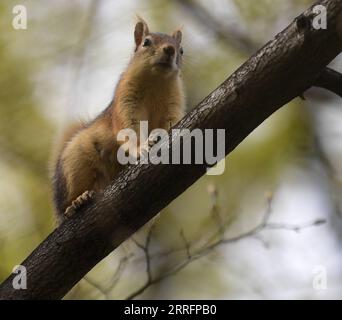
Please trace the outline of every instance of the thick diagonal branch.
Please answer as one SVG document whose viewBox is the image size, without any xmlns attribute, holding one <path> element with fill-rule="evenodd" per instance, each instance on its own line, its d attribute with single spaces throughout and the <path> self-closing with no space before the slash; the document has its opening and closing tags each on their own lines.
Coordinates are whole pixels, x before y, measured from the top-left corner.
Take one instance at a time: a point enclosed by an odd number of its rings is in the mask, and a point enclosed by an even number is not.
<svg viewBox="0 0 342 320">
<path fill-rule="evenodd" d="M 117 247 L 204 174 L 206 170 L 205 165 L 157 165 L 149 164 L 133 166 L 122 172 L 112 184 L 102 194 L 98 194 L 93 204 L 81 210 L 72 218 L 66 221 L 43 241 L 22 264 L 27 268 L 27 290 L 15 290 L 12 286 L 13 274 L 0 287 L 0 299 L 54 299 L 61 298 L 94 266 Z M 231 76 L 206 98 L 176 126 L 189 129 L 222 128 L 226 130 L 225 153 L 229 154 L 257 127 L 274 112 L 313 85 L 322 70 L 341 52 L 342 44 L 336 30 L 337 22 L 341 17 L 342 0 L 326 0 L 318 2 L 327 8 L 328 30 L 315 30 L 310 27 L 312 18 L 312 8 L 309 9 L 255 54 Z"/>
</svg>

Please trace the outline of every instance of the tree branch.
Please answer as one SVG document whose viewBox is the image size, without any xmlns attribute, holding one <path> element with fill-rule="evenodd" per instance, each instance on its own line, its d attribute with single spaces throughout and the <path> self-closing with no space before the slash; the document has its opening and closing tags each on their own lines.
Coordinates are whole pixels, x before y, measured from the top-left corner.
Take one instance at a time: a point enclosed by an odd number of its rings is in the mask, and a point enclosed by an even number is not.
<svg viewBox="0 0 342 320">
<path fill-rule="evenodd" d="M 216 37 L 217 38 L 223 41 L 229 46 L 231 46 L 242 53 L 248 55 L 257 50 L 258 45 L 250 37 L 247 33 L 242 32 L 240 27 L 230 25 L 229 27 L 224 25 L 202 6 L 192 0 L 176 0 L 178 4 L 199 22 L 209 27 Z M 322 72 L 314 84 L 314 86 L 326 89 L 342 97 L 342 74 L 329 68 L 325 68 Z"/>
<path fill-rule="evenodd" d="M 119 174 L 113 183 L 102 193 L 97 195 L 93 203 L 82 209 L 72 218 L 67 220 L 43 241 L 22 264 L 27 268 L 27 290 L 15 290 L 12 285 L 13 274 L 0 285 L 0 299 L 54 299 L 61 298 L 94 266 L 191 185 L 207 171 L 205 165 L 166 165 L 140 164 L 128 168 Z M 222 128 L 226 130 L 226 140 L 225 151 L 228 155 L 257 127 L 274 112 L 312 86 L 323 69 L 341 52 L 342 44 L 337 32 L 337 23 L 341 18 L 342 0 L 324 0 L 317 3 L 327 7 L 328 30 L 315 30 L 311 28 L 312 16 L 312 8 L 309 9 L 256 53 L 231 76 L 207 97 L 175 127 L 191 129 Z M 170 134 L 170 147 L 180 137 L 176 134 Z"/>
<path fill-rule="evenodd" d="M 326 68 L 319 76 L 315 82 L 314 81 L 314 86 L 323 88 L 332 92 L 341 97 L 342 97 L 342 74 L 336 71 L 329 68 Z"/>
</svg>

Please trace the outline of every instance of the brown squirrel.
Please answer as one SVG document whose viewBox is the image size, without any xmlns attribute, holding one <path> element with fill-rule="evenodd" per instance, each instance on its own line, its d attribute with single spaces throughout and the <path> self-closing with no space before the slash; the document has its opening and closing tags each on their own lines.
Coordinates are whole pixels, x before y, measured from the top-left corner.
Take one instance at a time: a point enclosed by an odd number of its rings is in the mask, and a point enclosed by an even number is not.
<svg viewBox="0 0 342 320">
<path fill-rule="evenodd" d="M 135 48 L 133 57 L 122 75 L 116 88 L 113 100 L 103 112 L 93 120 L 87 123 L 80 123 L 73 126 L 66 131 L 62 140 L 62 144 L 55 161 L 52 177 L 55 208 L 59 222 L 63 221 L 65 217 L 71 216 L 79 207 L 90 200 L 96 192 L 103 190 L 113 179 L 123 167 L 117 160 L 117 151 L 123 142 L 117 141 L 117 134 L 121 129 L 128 128 L 135 130 L 139 141 L 139 129 L 140 121 L 148 121 L 149 133 L 154 129 L 159 128 L 168 130 L 181 119 L 184 113 L 185 100 L 181 74 L 181 70 L 183 50 L 181 46 L 182 34 L 180 30 L 175 31 L 171 36 L 159 33 L 151 33 L 145 21 L 139 18 L 134 30 Z"/>
</svg>

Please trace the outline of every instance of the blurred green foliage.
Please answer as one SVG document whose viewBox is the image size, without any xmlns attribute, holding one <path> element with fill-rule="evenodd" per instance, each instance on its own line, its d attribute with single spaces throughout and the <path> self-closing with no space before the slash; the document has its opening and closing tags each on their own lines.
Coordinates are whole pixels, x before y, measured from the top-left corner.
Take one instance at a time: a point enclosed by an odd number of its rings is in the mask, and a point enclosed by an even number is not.
<svg viewBox="0 0 342 320">
<path fill-rule="evenodd" d="M 32 80 L 38 67 L 25 57 L 25 48 L 18 52 L 17 41 L 21 41 L 11 25 L 12 14 L 10 6 L 2 2 L 0 8 L 1 31 L 0 36 L 0 147 L 2 172 L 6 173 L 1 182 L 2 195 L 1 200 L 1 215 L 5 213 L 12 218 L 2 223 L 0 237 L 1 244 L 0 251 L 0 280 L 4 279 L 16 264 L 28 254 L 51 230 L 52 224 L 50 198 L 49 193 L 48 162 L 53 134 L 53 126 L 42 113 L 34 97 L 34 88 Z M 27 220 L 29 227 L 24 231 L 20 228 L 16 231 L 19 219 Z M 27 217 L 20 217 L 21 212 L 27 213 Z M 14 193 L 6 194 L 9 189 Z M 9 221 L 12 225 L 3 225 Z M 6 227 L 11 236 L 7 236 Z"/>
</svg>

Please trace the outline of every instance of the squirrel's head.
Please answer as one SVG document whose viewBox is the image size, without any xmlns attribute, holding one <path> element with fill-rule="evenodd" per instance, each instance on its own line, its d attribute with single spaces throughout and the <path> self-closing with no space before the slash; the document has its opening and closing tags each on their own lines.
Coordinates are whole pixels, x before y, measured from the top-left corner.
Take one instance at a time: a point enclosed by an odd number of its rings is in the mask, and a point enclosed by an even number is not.
<svg viewBox="0 0 342 320">
<path fill-rule="evenodd" d="M 181 30 L 177 30 L 171 35 L 159 33 L 151 33 L 145 21 L 140 18 L 136 24 L 134 33 L 135 45 L 135 52 L 134 56 L 136 60 L 143 63 L 144 67 L 150 69 L 154 74 L 158 73 L 169 74 L 178 74 L 182 64 L 183 47 L 181 46 L 182 34 Z"/>
</svg>

